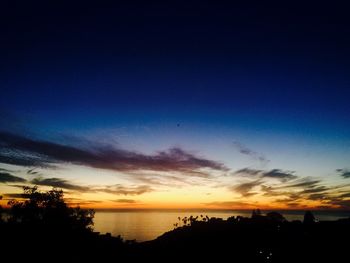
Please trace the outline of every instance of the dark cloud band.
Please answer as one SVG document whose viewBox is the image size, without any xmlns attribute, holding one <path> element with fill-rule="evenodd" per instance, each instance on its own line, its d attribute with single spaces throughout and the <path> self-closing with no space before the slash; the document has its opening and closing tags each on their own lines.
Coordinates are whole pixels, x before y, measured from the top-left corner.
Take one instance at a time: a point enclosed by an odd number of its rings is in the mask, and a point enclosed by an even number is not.
<svg viewBox="0 0 350 263">
<path fill-rule="evenodd" d="M 0 172 L 0 183 L 22 183 L 26 182 L 26 180 L 20 177 L 18 177 L 6 172 Z"/>
<path fill-rule="evenodd" d="M 133 171 L 147 170 L 156 171 L 175 171 L 193 175 L 202 175 L 196 172 L 202 169 L 209 169 L 221 171 L 229 170 L 221 163 L 194 155 L 179 148 L 172 148 L 166 151 L 161 151 L 153 155 L 146 155 L 141 153 L 119 149 L 109 146 L 104 146 L 96 144 L 88 149 L 79 148 L 79 147 L 40 140 L 27 138 L 23 136 L 11 134 L 6 132 L 0 132 L 0 162 L 24 166 L 50 166 L 55 163 L 64 162 L 88 166 L 97 168 L 128 172 Z"/>
</svg>

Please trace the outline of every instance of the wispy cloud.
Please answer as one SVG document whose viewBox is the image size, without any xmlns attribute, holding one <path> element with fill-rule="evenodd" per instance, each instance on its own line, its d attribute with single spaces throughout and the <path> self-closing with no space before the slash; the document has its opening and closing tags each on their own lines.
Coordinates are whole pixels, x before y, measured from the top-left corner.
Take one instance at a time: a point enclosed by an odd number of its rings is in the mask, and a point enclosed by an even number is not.
<svg viewBox="0 0 350 263">
<path fill-rule="evenodd" d="M 347 193 L 341 193 L 340 197 L 343 198 L 350 198 L 350 192 L 345 192 Z"/>
<path fill-rule="evenodd" d="M 302 178 L 296 182 L 291 183 L 283 186 L 280 187 L 282 188 L 313 188 L 317 186 L 321 181 L 322 180 L 318 180 L 307 178 Z"/>
<path fill-rule="evenodd" d="M 21 193 L 5 193 L 4 196 L 5 201 L 7 199 L 17 199 L 26 198 L 26 195 Z"/>
<path fill-rule="evenodd" d="M 298 209 L 302 209 L 307 207 L 308 206 L 301 204 L 303 203 L 295 202 L 286 202 L 285 204 L 290 208 Z"/>
<path fill-rule="evenodd" d="M 336 169 L 336 173 L 337 172 L 344 178 L 350 178 L 350 170 L 348 169 Z"/>
<path fill-rule="evenodd" d="M 245 145 L 237 141 L 235 141 L 234 140 L 233 145 L 241 154 L 246 155 L 252 158 L 253 159 L 265 164 L 266 164 L 271 161 L 269 160 L 262 154 L 252 150 Z"/>
<path fill-rule="evenodd" d="M 350 208 L 350 200 L 348 199 L 344 200 L 339 198 L 340 199 L 335 199 L 331 200 L 330 204 L 339 206 L 340 209 L 344 209 L 349 210 Z"/>
<path fill-rule="evenodd" d="M 203 203 L 207 206 L 213 207 L 228 208 L 241 208 L 239 209 L 245 208 L 249 208 L 258 206 L 257 204 L 249 203 L 250 202 L 236 201 L 215 201 L 213 202 Z"/>
<path fill-rule="evenodd" d="M 274 169 L 267 171 L 249 168 L 243 168 L 238 170 L 233 173 L 235 175 L 240 175 L 252 177 L 261 178 L 274 178 L 279 180 L 283 182 L 285 182 L 296 179 L 299 177 L 295 174 L 295 171 L 286 171 L 279 169 Z"/>
<path fill-rule="evenodd" d="M 246 180 L 250 179 L 251 181 L 239 183 L 239 184 L 229 187 L 230 190 L 234 192 L 239 193 L 244 197 L 248 197 L 252 195 L 258 194 L 268 198 L 273 202 L 279 205 L 283 204 L 289 208 L 299 209 L 303 209 L 307 207 L 311 204 L 313 205 L 318 203 L 320 208 L 331 208 L 348 209 L 350 195 L 348 194 L 350 185 L 346 184 L 335 185 L 331 184 L 324 179 L 309 177 L 301 177 L 297 175 L 295 171 L 276 169 L 266 171 L 264 170 L 250 168 L 246 167 L 238 170 L 232 173 L 232 175 L 243 178 Z M 350 172 L 346 169 L 338 169 L 337 171 L 342 177 L 347 178 L 347 173 Z M 276 185 L 276 181 L 270 179 L 276 179 L 279 181 Z"/>
<path fill-rule="evenodd" d="M 31 183 L 35 185 L 48 186 L 57 188 L 61 188 L 70 190 L 79 191 L 88 191 L 92 190 L 88 187 L 85 187 L 74 184 L 73 184 L 67 180 L 62 179 L 58 178 L 44 178 L 38 177 L 31 180 Z"/>
<path fill-rule="evenodd" d="M 310 200 L 322 200 L 327 199 L 327 196 L 323 193 L 313 193 L 309 195 L 308 195 L 307 199 Z"/>
<path fill-rule="evenodd" d="M 308 195 L 316 193 L 323 193 L 331 189 L 320 184 L 322 180 L 318 180 L 309 178 L 301 178 L 296 175 L 294 171 L 289 171 L 278 169 L 273 169 L 267 171 L 249 168 L 244 168 L 234 172 L 233 174 L 245 177 L 254 178 L 255 180 L 238 184 L 230 187 L 231 191 L 239 193 L 244 197 L 248 197 L 259 193 L 264 196 L 277 198 L 282 196 L 285 198 L 279 200 L 289 201 L 303 198 L 306 200 Z M 280 182 L 280 186 L 276 186 L 275 182 L 267 179 L 276 179 Z M 255 187 L 257 191 L 252 191 Z"/>
<path fill-rule="evenodd" d="M 30 175 L 38 175 L 39 173 L 39 172 L 34 170 L 37 168 L 33 168 L 28 170 L 27 169 L 27 174 Z"/>
<path fill-rule="evenodd" d="M 306 189 L 301 192 L 304 194 L 308 194 L 321 193 L 325 193 L 323 192 L 328 191 L 332 189 L 332 188 L 321 185 L 322 186 L 311 185 L 311 187 L 307 187 Z"/>
<path fill-rule="evenodd" d="M 316 201 L 320 203 L 319 208 L 335 208 L 335 207 L 344 209 L 347 208 L 347 201 L 350 196 L 346 190 L 350 188 L 348 184 L 336 185 L 325 185 L 325 182 L 319 179 L 315 179 L 308 177 L 305 178 L 300 178 L 291 182 L 285 183 L 279 186 L 270 186 L 265 184 L 261 185 L 261 191 L 264 196 L 271 197 L 275 198 L 274 202 L 279 202 L 284 204 L 290 207 L 297 208 L 301 208 L 305 207 L 305 201 Z"/>
<path fill-rule="evenodd" d="M 174 171 L 193 176 L 207 176 L 200 170 L 209 169 L 219 171 L 228 171 L 227 167 L 219 162 L 195 155 L 180 148 L 171 148 L 165 151 L 160 151 L 152 155 L 147 155 L 140 153 L 116 148 L 112 146 L 96 144 L 88 149 L 71 145 L 65 145 L 57 143 L 28 138 L 18 135 L 11 134 L 6 132 L 0 132 L 0 143 L 2 147 L 0 150 L 0 162 L 24 166 L 51 166 L 55 163 L 59 163 L 64 162 L 104 169 L 129 172 L 146 170 L 153 171 Z"/>
<path fill-rule="evenodd" d="M 65 201 L 71 206 L 79 206 L 84 205 L 88 206 L 101 203 L 104 201 L 98 200 L 93 200 L 77 198 L 64 198 Z"/>
<path fill-rule="evenodd" d="M 25 183 L 26 181 L 26 180 L 20 177 L 18 177 L 6 172 L 0 172 L 0 183 Z"/>
<path fill-rule="evenodd" d="M 45 156 L 24 151 L 19 151 L 14 148 L 12 148 L 12 149 L 4 147 L 0 149 L 0 163 L 15 165 L 33 167 L 31 166 L 42 167 L 52 167 L 52 164 L 53 160 L 49 159 Z M 1 137 L 0 139 L 0 145 L 1 143 Z"/>
<path fill-rule="evenodd" d="M 279 179 L 283 181 L 287 181 L 292 180 L 297 178 L 294 171 L 285 171 L 278 169 L 275 169 L 262 173 L 262 177 L 275 178 Z"/>
<path fill-rule="evenodd" d="M 260 175 L 262 172 L 262 170 L 253 169 L 249 168 L 242 168 L 244 169 L 240 169 L 234 172 L 234 174 L 249 175 L 253 176 Z"/>
<path fill-rule="evenodd" d="M 155 174 L 151 174 L 139 172 L 129 174 L 133 176 L 129 179 L 132 181 L 139 183 L 156 186 L 180 187 L 182 187 L 188 185 L 192 185 L 190 181 L 188 180 L 188 176 L 178 175 L 170 175 L 167 173 Z"/>
<path fill-rule="evenodd" d="M 96 189 L 96 191 L 98 191 L 116 195 L 142 195 L 142 194 L 154 191 L 153 188 L 147 185 L 133 186 L 125 186 L 118 184 L 117 185 L 109 186 L 103 187 L 105 188 Z"/>
<path fill-rule="evenodd" d="M 309 178 L 301 178 L 291 182 L 283 183 L 278 186 L 272 186 L 265 182 L 261 187 L 261 191 L 264 196 L 275 197 L 282 196 L 286 196 L 290 199 L 294 199 L 294 200 L 302 198 L 307 198 L 308 194 L 318 193 L 331 189 L 319 184 L 322 180 L 316 180 Z"/>
<path fill-rule="evenodd" d="M 114 200 L 111 200 L 112 202 L 124 204 L 133 204 L 137 203 L 137 201 L 132 199 L 118 199 Z"/>
<path fill-rule="evenodd" d="M 230 190 L 241 194 L 242 196 L 247 197 L 251 196 L 256 194 L 256 192 L 251 192 L 253 189 L 261 184 L 261 182 L 260 180 L 256 180 L 254 181 L 241 183 L 233 186 L 229 187 Z"/>
</svg>

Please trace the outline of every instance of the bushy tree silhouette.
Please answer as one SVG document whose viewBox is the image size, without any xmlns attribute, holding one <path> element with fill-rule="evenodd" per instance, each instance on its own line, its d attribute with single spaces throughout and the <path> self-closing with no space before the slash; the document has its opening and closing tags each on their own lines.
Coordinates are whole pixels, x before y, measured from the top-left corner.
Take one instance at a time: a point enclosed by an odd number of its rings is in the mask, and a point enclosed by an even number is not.
<svg viewBox="0 0 350 263">
<path fill-rule="evenodd" d="M 287 221 L 283 215 L 277 212 L 273 211 L 274 212 L 270 212 L 266 214 L 267 219 L 272 220 L 276 222 L 285 222 Z"/>
<path fill-rule="evenodd" d="M 52 190 L 45 192 L 40 192 L 37 187 L 24 187 L 22 196 L 24 201 L 13 200 L 9 201 L 10 211 L 8 221 L 16 224 L 34 225 L 62 230 L 70 230 L 91 231 L 93 225 L 94 211 L 81 209 L 80 207 L 72 208 L 67 205 L 64 200 L 64 195 L 62 190 L 54 188 Z"/>
<path fill-rule="evenodd" d="M 316 222 L 316 220 L 312 212 L 310 211 L 306 211 L 304 215 L 304 218 L 303 223 L 306 224 L 312 224 Z"/>
<path fill-rule="evenodd" d="M 120 237 L 115 238 L 110 235 L 101 235 L 93 231 L 94 210 L 90 210 L 82 209 L 78 207 L 73 208 L 66 204 L 63 191 L 56 188 L 45 192 L 39 191 L 37 187 L 24 187 L 21 199 L 8 201 L 9 208 L 6 212 L 6 220 L 0 221 L 0 245 L 1 249 L 13 257 L 13 262 L 34 262 L 28 255 L 35 255 L 35 262 L 95 262 L 99 260 L 105 260 L 111 258 L 117 249 L 119 257 L 123 257 L 127 252 L 125 245 Z"/>
</svg>

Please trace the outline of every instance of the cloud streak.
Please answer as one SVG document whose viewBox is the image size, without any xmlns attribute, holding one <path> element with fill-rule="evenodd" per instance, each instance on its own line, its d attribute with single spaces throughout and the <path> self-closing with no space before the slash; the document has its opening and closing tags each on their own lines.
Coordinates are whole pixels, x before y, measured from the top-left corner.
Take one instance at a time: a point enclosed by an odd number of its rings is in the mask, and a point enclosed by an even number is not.
<svg viewBox="0 0 350 263">
<path fill-rule="evenodd" d="M 308 189 L 312 188 L 317 187 L 317 185 L 322 181 L 318 180 L 312 180 L 308 178 L 303 178 L 297 182 L 293 182 L 293 183 L 282 186 L 280 187 L 283 188 L 308 188 Z"/>
<path fill-rule="evenodd" d="M 262 163 L 266 164 L 271 161 L 269 160 L 262 154 L 254 151 L 249 148 L 245 145 L 239 142 L 235 141 L 233 143 L 234 148 L 236 148 L 241 154 L 246 155 L 250 157 L 255 160 L 259 161 Z"/>
<path fill-rule="evenodd" d="M 262 178 L 272 178 L 277 179 L 283 182 L 285 182 L 293 180 L 299 178 L 297 177 L 299 176 L 295 175 L 295 171 L 286 171 L 279 169 L 274 169 L 267 171 L 260 170 L 248 168 L 244 168 L 234 172 L 235 175 L 241 175 L 253 177 Z"/>
<path fill-rule="evenodd" d="M 249 168 L 244 168 L 239 170 L 238 170 L 233 173 L 235 174 L 248 175 L 252 176 L 256 176 L 262 173 L 262 170 L 258 170 Z"/>
<path fill-rule="evenodd" d="M 322 180 L 318 180 L 306 177 L 308 178 L 301 178 L 284 184 L 280 186 L 272 186 L 262 185 L 261 190 L 264 196 L 271 197 L 276 197 L 275 202 L 279 202 L 284 204 L 289 207 L 298 208 L 305 208 L 305 201 L 313 201 L 320 203 L 319 208 L 329 208 L 348 209 L 349 200 L 348 199 L 350 196 L 346 190 L 350 186 L 347 184 L 331 186 L 331 185 L 326 186 Z"/>
<path fill-rule="evenodd" d="M 213 202 L 205 203 L 206 206 L 214 207 L 231 208 L 248 208 L 254 207 L 258 206 L 253 204 L 252 203 L 239 201 L 215 201 Z"/>
<path fill-rule="evenodd" d="M 350 178 L 350 170 L 346 169 L 336 169 L 336 173 L 337 171 L 342 177 L 346 179 L 346 178 Z"/>
<path fill-rule="evenodd" d="M 28 176 L 29 175 L 37 175 L 40 173 L 34 170 L 36 169 L 34 168 L 30 169 L 27 171 Z"/>
<path fill-rule="evenodd" d="M 241 194 L 242 196 L 247 197 L 257 194 L 255 192 L 251 192 L 252 189 L 262 184 L 260 180 L 256 180 L 256 181 L 241 183 L 237 185 L 232 186 L 231 185 L 230 190 Z"/>
<path fill-rule="evenodd" d="M 137 203 L 137 201 L 132 199 L 118 199 L 114 200 L 110 200 L 113 202 L 123 204 L 133 204 Z"/>
<path fill-rule="evenodd" d="M 0 183 L 25 183 L 26 181 L 26 180 L 20 177 L 18 177 L 6 172 L 0 172 Z"/>
<path fill-rule="evenodd" d="M 19 199 L 28 197 L 25 195 L 27 194 L 18 193 L 6 193 L 4 194 L 5 200 L 8 199 Z"/>
<path fill-rule="evenodd" d="M 58 178 L 43 178 L 39 177 L 32 180 L 31 179 L 31 183 L 36 185 L 47 186 L 58 188 L 63 188 L 68 190 L 81 191 L 90 191 L 90 188 L 81 186 L 74 184 L 71 183 L 67 180 L 62 179 Z"/>
<path fill-rule="evenodd" d="M 93 146 L 87 149 L 81 147 L 34 139 L 5 132 L 0 132 L 0 144 L 2 147 L 0 151 L 0 162 L 10 164 L 25 166 L 51 166 L 58 163 L 71 163 L 96 168 L 127 172 L 147 170 L 152 171 L 174 171 L 183 173 L 188 175 L 200 177 L 209 175 L 201 170 L 206 169 L 221 171 L 229 170 L 222 163 L 204 158 L 188 152 L 178 147 L 171 148 L 166 151 L 160 151 L 152 155 L 147 155 L 137 152 L 120 149 L 110 146 L 101 145 L 97 143 Z"/>
<path fill-rule="evenodd" d="M 145 193 L 153 192 L 154 191 L 151 187 L 147 185 L 131 186 L 129 187 L 118 184 L 116 185 L 111 186 L 107 186 L 104 188 L 96 189 L 96 191 L 103 192 L 116 195 L 126 195 L 124 196 L 130 195 L 132 196 L 137 195 L 141 195 Z"/>
<path fill-rule="evenodd" d="M 294 171 L 285 171 L 278 169 L 274 169 L 267 172 L 264 172 L 262 175 L 262 177 L 273 178 L 279 179 L 282 181 L 287 181 L 295 179 L 297 179 L 297 176 L 296 176 Z"/>
<path fill-rule="evenodd" d="M 101 203 L 104 201 L 98 200 L 92 200 L 77 198 L 64 198 L 65 201 L 71 206 L 75 206 L 88 205 L 92 205 Z"/>
</svg>

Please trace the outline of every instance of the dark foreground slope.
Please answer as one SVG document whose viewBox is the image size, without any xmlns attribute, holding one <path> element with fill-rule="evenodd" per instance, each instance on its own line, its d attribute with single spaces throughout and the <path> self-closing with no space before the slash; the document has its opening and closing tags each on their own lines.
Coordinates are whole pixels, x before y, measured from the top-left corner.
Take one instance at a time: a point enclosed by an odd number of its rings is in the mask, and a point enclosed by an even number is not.
<svg viewBox="0 0 350 263">
<path fill-rule="evenodd" d="M 63 198 L 63 192 L 55 189 L 46 193 L 38 192 L 36 188 L 24 188 L 23 201 L 9 201 L 10 209 L 5 213 L 0 213 L 0 262 L 57 262 L 210 262 L 344 262 L 348 262 L 348 240 L 350 236 L 350 218 L 336 221 L 322 222 L 316 222 L 311 213 L 306 213 L 304 222 L 297 221 L 289 222 L 276 212 L 261 215 L 260 211 L 253 213 L 252 218 L 232 217 L 226 220 L 205 217 L 197 218 L 184 218 L 182 225 L 152 241 L 139 243 L 133 242 L 125 242 L 121 238 L 108 235 L 101 235 L 92 231 L 94 212 L 90 210 L 83 210 L 79 208 L 71 208 L 66 205 Z"/>
<path fill-rule="evenodd" d="M 230 218 L 226 221 L 221 219 L 211 219 L 207 222 L 194 222 L 189 226 L 178 228 L 161 236 L 154 241 L 146 242 L 141 245 L 139 254 L 146 258 L 158 261 L 169 259 L 186 262 L 195 260 L 197 262 L 204 261 L 221 262 L 346 262 L 349 256 L 348 241 L 350 234 L 350 219 L 328 222 L 307 222 L 303 223 L 299 221 L 291 222 L 277 220 L 264 215 L 253 218 Z"/>
<path fill-rule="evenodd" d="M 194 222 L 189 226 L 180 227 L 163 235 L 152 241 L 137 243 L 124 242 L 119 238 L 96 234 L 90 231 L 84 231 L 47 228 L 43 225 L 33 226 L 0 223 L 0 239 L 1 262 L 8 258 L 12 262 L 347 262 L 349 256 L 348 241 L 350 234 L 350 219 L 344 220 L 306 224 L 299 222 L 277 222 L 263 217 L 259 219 L 245 218 L 231 218 L 227 220 L 216 219 L 212 218 L 207 222 Z"/>
</svg>

